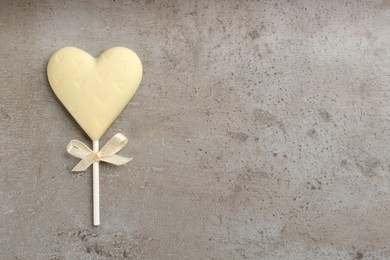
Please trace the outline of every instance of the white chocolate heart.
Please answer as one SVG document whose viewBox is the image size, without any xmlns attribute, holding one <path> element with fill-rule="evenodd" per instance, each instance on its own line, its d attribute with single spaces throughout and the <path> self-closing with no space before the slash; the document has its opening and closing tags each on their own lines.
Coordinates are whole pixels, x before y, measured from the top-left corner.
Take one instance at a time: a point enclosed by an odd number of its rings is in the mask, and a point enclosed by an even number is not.
<svg viewBox="0 0 390 260">
<path fill-rule="evenodd" d="M 93 140 L 99 140 L 104 133 L 128 103 L 134 95 L 139 85 L 142 78 L 142 65 L 140 60 L 134 52 L 124 47 L 117 47 L 111 48 L 105 51 L 96 59 L 86 52 L 80 49 L 73 47 L 65 47 L 55 52 L 51 57 L 48 63 L 47 72 L 49 82 L 55 94 L 87 134 Z"/>
</svg>

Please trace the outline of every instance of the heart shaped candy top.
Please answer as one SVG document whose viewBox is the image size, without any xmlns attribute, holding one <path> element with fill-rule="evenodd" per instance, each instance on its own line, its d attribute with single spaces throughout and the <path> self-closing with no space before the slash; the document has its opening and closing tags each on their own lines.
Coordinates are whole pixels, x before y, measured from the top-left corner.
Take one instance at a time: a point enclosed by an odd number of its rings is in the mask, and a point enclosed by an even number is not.
<svg viewBox="0 0 390 260">
<path fill-rule="evenodd" d="M 48 63 L 47 72 L 49 82 L 55 94 L 87 134 L 93 140 L 98 140 L 117 117 L 134 95 L 139 85 L 142 78 L 142 65 L 140 60 L 134 52 L 124 47 L 117 47 L 111 48 L 105 51 L 96 59 L 86 52 L 80 49 L 73 47 L 65 47 L 55 52 L 51 57 Z"/>
</svg>

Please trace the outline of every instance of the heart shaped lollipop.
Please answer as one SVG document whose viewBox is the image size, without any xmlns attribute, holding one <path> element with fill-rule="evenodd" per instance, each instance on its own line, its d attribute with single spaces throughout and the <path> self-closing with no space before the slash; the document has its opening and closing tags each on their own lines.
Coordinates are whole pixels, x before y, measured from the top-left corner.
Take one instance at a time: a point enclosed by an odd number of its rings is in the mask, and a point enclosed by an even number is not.
<svg viewBox="0 0 390 260">
<path fill-rule="evenodd" d="M 48 78 L 51 86 L 55 94 L 87 134 L 93 140 L 99 140 L 104 133 L 128 103 L 134 95 L 140 83 L 142 76 L 142 65 L 140 60 L 134 52 L 126 48 L 120 47 L 111 48 L 105 51 L 96 59 L 86 52 L 80 49 L 72 47 L 65 47 L 55 52 L 50 59 L 47 68 Z"/>
<path fill-rule="evenodd" d="M 94 225 L 100 225 L 99 208 L 99 161 L 105 161 L 117 165 L 127 163 L 132 158 L 126 158 L 115 154 L 125 146 L 128 140 L 121 134 L 115 135 L 99 152 L 99 139 L 113 122 L 135 94 L 142 78 L 142 65 L 140 60 L 134 52 L 124 47 L 114 47 L 103 52 L 99 57 L 95 58 L 83 50 L 73 47 L 66 47 L 56 51 L 51 57 L 48 63 L 47 72 L 49 82 L 55 94 L 82 128 L 93 141 L 93 151 L 80 141 L 72 140 L 67 147 L 69 153 L 82 159 L 72 171 L 83 171 L 93 163 L 93 191 L 94 213 Z"/>
</svg>

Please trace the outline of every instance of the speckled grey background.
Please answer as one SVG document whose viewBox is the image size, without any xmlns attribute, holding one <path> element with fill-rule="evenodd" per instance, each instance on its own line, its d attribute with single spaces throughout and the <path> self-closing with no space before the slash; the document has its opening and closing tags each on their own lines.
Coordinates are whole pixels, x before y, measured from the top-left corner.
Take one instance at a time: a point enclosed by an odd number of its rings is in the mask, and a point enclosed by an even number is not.
<svg viewBox="0 0 390 260">
<path fill-rule="evenodd" d="M 390 91 L 390 1 L 86 1 L 0 1 L 0 259 L 370 259 L 390 259 Z M 118 167 L 105 164 L 101 166 L 101 227 L 92 227 L 92 186 L 91 171 L 77 174 L 69 171 L 78 161 L 64 151 L 71 138 L 89 142 L 88 138 L 55 97 L 47 82 L 46 65 L 51 54 L 57 49 L 68 45 L 79 47 L 95 55 L 112 46 L 123 45 L 136 51 L 143 61 L 144 77 L 137 94 L 102 139 L 103 143 L 119 131 L 129 137 L 129 144 L 120 154 L 135 157 L 131 163 Z"/>
</svg>

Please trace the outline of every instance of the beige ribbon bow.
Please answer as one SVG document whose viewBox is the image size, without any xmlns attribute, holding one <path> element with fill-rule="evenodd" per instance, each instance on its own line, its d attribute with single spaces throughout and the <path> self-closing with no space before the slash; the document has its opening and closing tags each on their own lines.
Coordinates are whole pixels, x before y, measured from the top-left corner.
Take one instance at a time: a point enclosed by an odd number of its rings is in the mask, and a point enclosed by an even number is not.
<svg viewBox="0 0 390 260">
<path fill-rule="evenodd" d="M 104 161 L 116 165 L 122 165 L 132 160 L 132 158 L 126 158 L 115 154 L 118 152 L 128 143 L 128 139 L 122 134 L 118 133 L 111 138 L 102 148 L 99 152 L 93 152 L 89 147 L 82 142 L 78 140 L 73 140 L 67 145 L 67 149 L 68 153 L 74 156 L 82 159 L 71 171 L 83 171 L 87 169 L 90 165 L 97 161 Z"/>
</svg>

